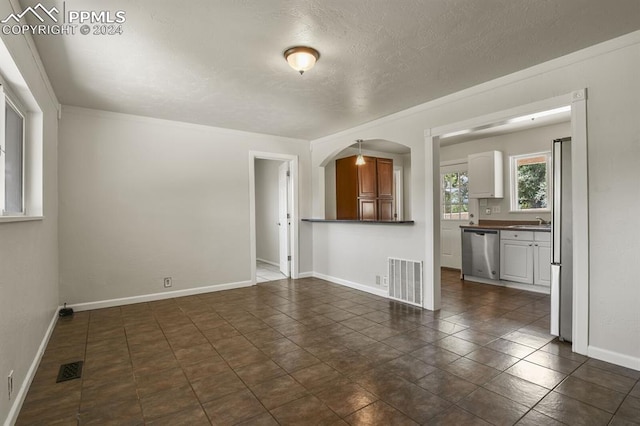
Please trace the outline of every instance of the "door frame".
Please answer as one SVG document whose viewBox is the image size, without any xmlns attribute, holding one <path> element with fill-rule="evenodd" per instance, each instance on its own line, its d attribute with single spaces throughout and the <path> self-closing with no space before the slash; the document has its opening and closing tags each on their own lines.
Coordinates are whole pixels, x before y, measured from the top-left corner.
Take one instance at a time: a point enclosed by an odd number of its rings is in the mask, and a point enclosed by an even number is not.
<svg viewBox="0 0 640 426">
<path fill-rule="evenodd" d="M 279 163 L 278 170 L 278 255 L 279 259 L 278 264 L 281 273 L 285 275 L 287 278 L 291 277 L 291 250 L 290 237 L 291 231 L 290 227 L 291 223 L 290 206 L 292 205 L 291 192 L 291 174 L 289 168 L 289 162 L 285 161 Z M 275 160 L 266 160 L 269 161 L 277 161 Z"/>
<path fill-rule="evenodd" d="M 404 166 L 394 166 L 393 173 L 394 210 L 396 215 L 395 220 L 400 221 L 404 220 Z"/>
<path fill-rule="evenodd" d="M 291 216 L 291 229 L 289 235 L 289 250 L 291 257 L 290 271 L 292 279 L 297 279 L 299 274 L 298 241 L 299 230 L 298 207 L 298 156 L 294 155 L 255 151 L 249 151 L 249 221 L 250 243 L 250 259 L 251 281 L 252 285 L 256 285 L 257 281 L 256 272 L 256 264 L 257 260 L 256 249 L 256 221 L 255 176 L 255 163 L 257 159 L 284 161 L 289 163 L 290 178 L 289 185 L 291 203 L 289 209 Z"/>
<path fill-rule="evenodd" d="M 425 130 L 425 176 L 428 183 L 430 176 L 432 184 L 425 185 L 425 198 L 426 228 L 432 230 L 433 238 L 426 238 L 424 273 L 425 273 L 424 308 L 432 310 L 440 309 L 440 228 L 439 205 L 440 136 L 449 133 L 463 131 L 550 109 L 571 105 L 572 156 L 573 234 L 574 242 L 573 265 L 574 282 L 573 291 L 573 351 L 584 355 L 588 354 L 589 326 L 589 224 L 587 142 L 587 118 L 586 109 L 587 89 L 580 89 L 567 94 L 444 126 Z"/>
</svg>

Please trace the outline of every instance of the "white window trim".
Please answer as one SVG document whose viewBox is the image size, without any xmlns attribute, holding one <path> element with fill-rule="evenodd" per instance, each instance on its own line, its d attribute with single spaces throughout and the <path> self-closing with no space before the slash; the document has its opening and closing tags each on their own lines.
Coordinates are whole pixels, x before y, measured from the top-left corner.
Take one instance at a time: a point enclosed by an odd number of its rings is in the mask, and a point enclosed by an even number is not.
<svg viewBox="0 0 640 426">
<path fill-rule="evenodd" d="M 4 76 L 0 73 L 0 144 L 5 147 L 5 102 L 9 102 L 23 119 L 22 192 L 22 212 L 4 212 L 4 178 L 2 182 L 0 193 L 0 223 L 35 221 L 43 220 L 43 183 L 42 179 L 43 169 L 43 133 L 42 112 L 31 94 L 26 87 L 13 87 Z M 21 76 L 17 74 L 12 76 L 11 83 L 15 79 L 18 85 L 24 83 Z M 4 162 L 3 160 L 0 172 L 4 177 Z M 11 72 L 15 74 L 17 70 L 7 70 L 3 68 L 3 72 Z"/>
<path fill-rule="evenodd" d="M 519 154 L 510 156 L 510 179 L 509 183 L 510 187 L 510 209 L 509 213 L 535 213 L 547 213 L 551 212 L 550 204 L 551 198 L 550 174 L 551 168 L 551 151 L 542 151 L 533 153 Z M 518 208 L 517 181 L 516 175 L 517 171 L 516 163 L 518 159 L 529 157 L 542 156 L 542 155 L 546 156 L 546 170 L 547 192 L 547 205 L 550 207 L 543 208 L 522 209 Z"/>
</svg>

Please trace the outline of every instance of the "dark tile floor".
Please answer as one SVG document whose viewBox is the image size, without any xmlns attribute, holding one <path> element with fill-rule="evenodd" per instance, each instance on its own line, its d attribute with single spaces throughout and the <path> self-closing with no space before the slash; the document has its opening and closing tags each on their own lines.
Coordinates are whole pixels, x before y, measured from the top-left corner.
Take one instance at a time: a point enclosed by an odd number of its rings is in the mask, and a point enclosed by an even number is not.
<svg viewBox="0 0 640 426">
<path fill-rule="evenodd" d="M 573 354 L 568 345 L 553 340 L 548 334 L 549 296 L 460 281 L 456 272 L 443 271 L 442 310 L 436 313 L 415 308 L 316 279 L 275 281 L 248 288 L 80 313 L 58 322 L 18 419 L 20 425 L 158 424 L 163 425 L 290 425 L 414 425 L 504 425 L 603 424 L 626 425 L 640 422 L 640 372 Z M 55 384 L 60 364 L 84 359 L 83 378 Z"/>
</svg>

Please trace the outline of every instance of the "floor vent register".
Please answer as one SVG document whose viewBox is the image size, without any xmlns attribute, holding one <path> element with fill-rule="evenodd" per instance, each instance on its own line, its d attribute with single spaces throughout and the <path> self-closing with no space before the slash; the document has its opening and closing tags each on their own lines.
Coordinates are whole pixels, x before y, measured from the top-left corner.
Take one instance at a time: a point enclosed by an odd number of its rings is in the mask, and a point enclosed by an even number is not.
<svg viewBox="0 0 640 426">
<path fill-rule="evenodd" d="M 59 371 L 57 378 L 56 383 L 62 382 L 75 379 L 81 378 L 83 364 L 83 360 L 61 365 Z"/>
</svg>

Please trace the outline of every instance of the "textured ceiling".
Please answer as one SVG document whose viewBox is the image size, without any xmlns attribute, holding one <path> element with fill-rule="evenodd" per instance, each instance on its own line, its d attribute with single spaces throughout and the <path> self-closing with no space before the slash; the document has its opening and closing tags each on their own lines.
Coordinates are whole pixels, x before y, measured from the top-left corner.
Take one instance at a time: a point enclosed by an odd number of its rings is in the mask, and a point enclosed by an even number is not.
<svg viewBox="0 0 640 426">
<path fill-rule="evenodd" d="M 123 35 L 34 36 L 35 41 L 58 98 L 64 104 L 278 135 L 311 139 L 331 134 L 624 34 L 640 29 L 640 0 L 401 0 L 397 1 L 379 0 L 191 0 L 182 2 L 163 0 L 98 0 L 92 1 L 66 0 L 65 9 L 126 10 Z M 314 46 L 322 55 L 315 68 L 301 76 L 289 67 L 281 54 L 287 47 L 300 44 Z M 62 1 L 41 1 L 45 6 L 63 8 Z M 22 7 L 33 6 L 36 0 L 21 0 Z"/>
</svg>

